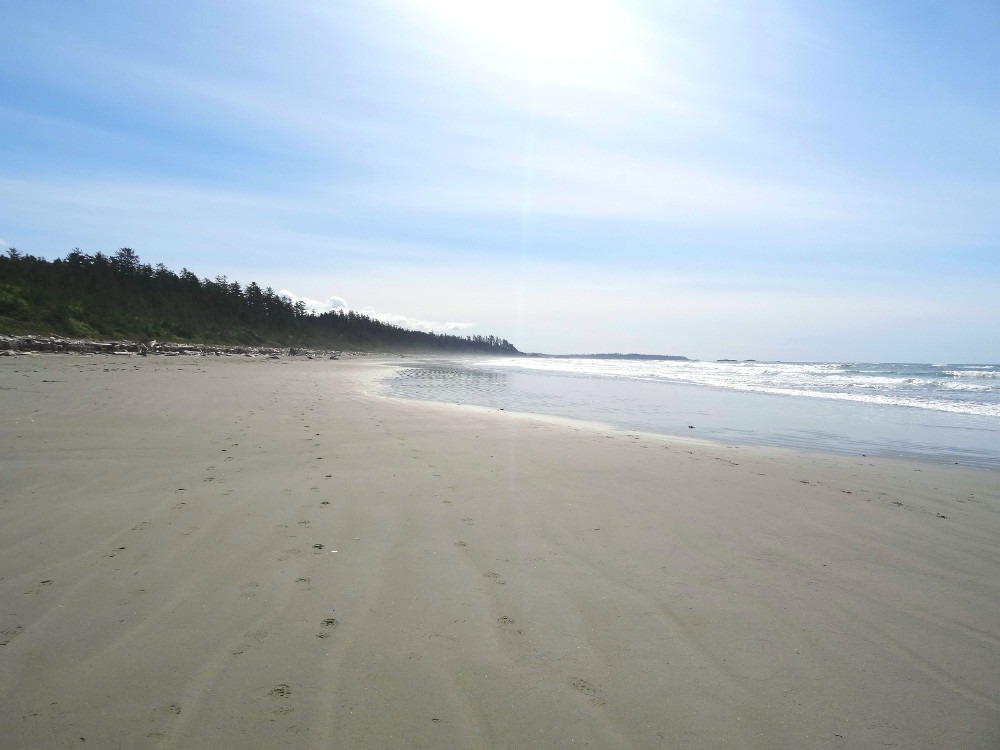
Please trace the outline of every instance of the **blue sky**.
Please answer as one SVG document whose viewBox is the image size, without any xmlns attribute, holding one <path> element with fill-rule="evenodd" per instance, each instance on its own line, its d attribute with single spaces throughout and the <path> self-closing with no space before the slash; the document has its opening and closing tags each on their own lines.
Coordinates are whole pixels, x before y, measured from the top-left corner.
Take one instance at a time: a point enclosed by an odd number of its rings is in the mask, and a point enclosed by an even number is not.
<svg viewBox="0 0 1000 750">
<path fill-rule="evenodd" d="M 524 351 L 566 352 L 621 351 L 786 360 L 999 361 L 1000 341 L 1000 6 L 996 2 L 628 1 L 546 0 L 367 0 L 363 2 L 148 2 L 0 0 L 0 244 L 46 258 L 132 246 L 145 261 L 272 287 L 320 303 L 344 304 L 408 326 L 505 336 Z"/>
</svg>

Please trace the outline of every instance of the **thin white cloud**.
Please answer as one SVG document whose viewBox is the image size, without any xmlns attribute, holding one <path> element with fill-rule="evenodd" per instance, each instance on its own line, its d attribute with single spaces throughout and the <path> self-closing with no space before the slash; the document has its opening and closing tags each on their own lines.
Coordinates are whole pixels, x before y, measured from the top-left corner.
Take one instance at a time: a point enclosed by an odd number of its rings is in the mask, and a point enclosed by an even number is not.
<svg viewBox="0 0 1000 750">
<path fill-rule="evenodd" d="M 456 334 L 462 331 L 475 327 L 476 323 L 430 321 L 406 315 L 378 311 L 370 307 L 353 310 L 343 298 L 331 295 L 325 302 L 297 295 L 286 289 L 281 289 L 278 295 L 289 298 L 293 303 L 303 302 L 309 311 L 318 314 L 334 311 L 359 313 L 379 321 L 406 329 L 427 332 Z"/>
<path fill-rule="evenodd" d="M 243 136 L 260 127 L 280 129 L 290 152 L 310 143 L 318 164 L 354 150 L 365 164 L 350 176 L 318 174 L 313 182 L 301 180 L 294 195 L 198 189 L 141 178 L 116 185 L 85 180 L 48 186 L 28 201 L 20 186 L 0 192 L 20 220 L 42 204 L 52 208 L 35 216 L 34 226 L 52 226 L 64 207 L 75 213 L 74 230 L 135 224 L 137 233 L 118 241 L 142 246 L 142 226 L 179 240 L 194 216 L 213 244 L 259 236 L 269 240 L 302 223 L 318 225 L 317 236 L 336 234 L 338 216 L 374 211 L 497 217 L 508 220 L 523 216 L 658 223 L 710 232 L 792 232 L 799 241 L 804 231 L 820 229 L 822 244 L 835 234 L 877 236 L 880 242 L 935 241 L 974 231 L 989 235 L 993 222 L 987 210 L 967 210 L 986 202 L 959 184 L 950 192 L 892 198 L 908 186 L 875 183 L 845 169 L 836 179 L 790 168 L 786 159 L 779 170 L 757 159 L 739 166 L 683 153 L 683 134 L 699 133 L 708 144 L 733 148 L 733 138 L 754 153 L 768 137 L 743 102 L 728 95 L 736 79 L 714 80 L 677 50 L 689 51 L 715 15 L 677 7 L 665 12 L 680 30 L 642 43 L 657 50 L 649 76 L 640 77 L 640 95 L 563 89 L 529 97 L 530 107 L 513 116 L 511 100 L 501 97 L 482 113 L 476 107 L 492 100 L 475 65 L 447 72 L 468 77 L 475 106 L 443 83 L 441 61 L 419 56 L 422 37 L 403 41 L 415 61 L 414 70 L 392 69 L 394 87 L 380 90 L 380 108 L 341 109 L 322 97 L 305 96 L 301 84 L 289 89 L 234 74 L 225 77 L 190 64 L 174 67 L 75 38 L 67 56 L 122 85 L 137 103 L 164 96 L 174 112 L 197 113 L 217 128 L 239 118 Z M 284 22 L 270 9 L 284 37 L 303 24 L 301 15 L 292 14 Z M 727 31 L 711 33 L 709 49 L 721 49 L 734 32 L 731 21 Z M 419 76 L 415 93 L 398 84 Z M 378 66 L 399 65 L 410 58 L 392 57 Z M 365 67 L 349 75 L 387 75 Z M 320 60 L 312 74 L 329 69 L 331 60 Z M 291 75 L 285 63 L 271 78 Z M 560 113 L 563 102 L 570 103 L 571 119 Z M 595 3 L 602 13 L 612 13 L 611 5 Z M 282 57 L 264 48 L 268 61 Z M 630 35 L 642 24 L 626 23 Z M 634 144 L 644 142 L 651 152 L 644 153 Z M 326 22 L 335 29 L 337 13 Z M 366 44 L 386 44 L 384 37 Z"/>
<path fill-rule="evenodd" d="M 905 310 L 930 309 L 943 275 L 954 274 L 953 298 L 992 315 L 933 305 L 938 320 L 958 322 L 985 342 L 996 338 L 979 320 L 995 320 L 997 181 L 990 159 L 997 116 L 979 65 L 963 66 L 959 77 L 902 44 L 914 28 L 892 30 L 900 45 L 883 46 L 878 22 L 858 38 L 865 13 L 778 2 L 761 4 L 520 0 L 493 15 L 471 14 L 459 0 L 284 4 L 269 0 L 249 5 L 205 6 L 220 35 L 193 35 L 188 16 L 136 6 L 135 14 L 37 13 L 29 3 L 17 14 L 33 20 L 0 57 L 38 60 L 38 65 L 13 69 L 27 91 L 39 91 L 55 104 L 40 112 L 34 96 L 14 97 L 0 109 L 0 128 L 16 156 L 0 181 L 0 227 L 6 242 L 34 255 L 134 247 L 146 261 L 300 290 L 310 310 L 352 309 L 329 289 L 369 305 L 360 311 L 407 328 L 445 332 L 477 327 L 528 349 L 593 349 L 598 331 L 612 347 L 699 353 L 699 341 L 716 341 L 732 354 L 736 341 L 795 341 L 776 356 L 820 350 L 839 325 L 870 339 L 862 320 L 889 320 L 884 339 L 928 333 L 935 325 Z M 632 41 L 601 48 L 602 28 L 581 15 L 561 30 L 559 15 L 577 9 L 612 15 L 607 27 Z M 544 34 L 590 40 L 553 59 Z M 542 22 L 520 36 L 501 27 L 519 14 Z M 797 309 L 829 308 L 828 322 L 810 329 Z M 897 310 L 876 304 L 898 287 L 907 290 Z M 933 28 L 942 55 L 961 37 Z M 186 39 L 184 47 L 141 38 L 143 24 L 163 39 Z M 606 52 L 624 65 L 601 65 Z"/>
<path fill-rule="evenodd" d="M 371 308 L 365 308 L 356 311 L 385 323 L 398 326 L 406 329 L 426 332 L 456 334 L 462 331 L 475 327 L 476 323 L 456 322 L 445 322 L 429 321 L 405 315 L 379 312 Z"/>
<path fill-rule="evenodd" d="M 101 214 L 95 221 L 117 220 L 125 215 L 139 213 L 139 220 L 162 219 L 194 214 L 196 218 L 208 217 L 220 211 L 230 220 L 237 211 L 252 215 L 259 212 L 294 211 L 299 209 L 292 199 L 280 199 L 260 193 L 194 187 L 180 182 L 144 180 L 140 181 L 97 179 L 32 179 L 0 178 L 0 194 L 12 212 L 31 212 L 38 215 L 68 211 L 74 220 L 85 217 L 89 211 Z"/>
<path fill-rule="evenodd" d="M 320 301 L 305 297 L 301 297 L 285 289 L 281 289 L 278 296 L 288 297 L 296 305 L 299 301 L 303 302 L 309 311 L 318 314 L 339 310 L 348 310 L 347 302 L 342 297 L 332 296 L 325 301 Z"/>
<path fill-rule="evenodd" d="M 584 152 L 542 155 L 535 158 L 522 175 L 473 175 L 416 185 L 402 183 L 381 197 L 396 206 L 413 210 L 482 215 L 533 215 L 569 218 L 654 221 L 700 227 L 772 226 L 794 228 L 817 223 L 838 223 L 852 219 L 849 206 L 854 197 L 817 184 L 802 184 L 755 176 L 746 176 L 654 159 Z"/>
</svg>

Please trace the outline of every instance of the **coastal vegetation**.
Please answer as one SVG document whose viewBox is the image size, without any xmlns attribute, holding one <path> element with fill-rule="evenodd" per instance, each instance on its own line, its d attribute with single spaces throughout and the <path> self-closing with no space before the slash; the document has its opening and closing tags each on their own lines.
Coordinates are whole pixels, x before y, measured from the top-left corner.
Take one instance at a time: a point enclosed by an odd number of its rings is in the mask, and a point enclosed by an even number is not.
<svg viewBox="0 0 1000 750">
<path fill-rule="evenodd" d="M 310 312 L 303 301 L 295 301 L 253 281 L 244 286 L 223 276 L 201 279 L 186 268 L 177 273 L 162 264 L 144 264 L 134 250 L 125 247 L 110 255 L 98 252 L 92 255 L 74 249 L 63 258 L 50 261 L 11 249 L 0 257 L 0 334 L 51 334 L 83 338 L 162 340 L 237 345 L 303 346 L 370 351 L 422 351 L 518 354 L 511 342 L 493 335 L 464 337 L 405 329 L 353 311 Z"/>
</svg>

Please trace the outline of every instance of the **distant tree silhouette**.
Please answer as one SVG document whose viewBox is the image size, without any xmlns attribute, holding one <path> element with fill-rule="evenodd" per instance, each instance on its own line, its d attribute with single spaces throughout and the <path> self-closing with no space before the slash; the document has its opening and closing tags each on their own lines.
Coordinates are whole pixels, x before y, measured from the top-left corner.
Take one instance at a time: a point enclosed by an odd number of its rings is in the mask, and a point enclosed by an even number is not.
<svg viewBox="0 0 1000 750">
<path fill-rule="evenodd" d="M 134 249 L 123 247 L 110 256 L 98 252 L 90 256 L 76 247 L 64 257 L 50 262 L 11 248 L 0 259 L 0 333 L 52 333 L 70 336 L 176 340 L 221 343 L 297 345 L 360 350 L 424 350 L 518 354 L 512 343 L 492 335 L 463 337 L 409 330 L 352 311 L 338 310 L 317 315 L 309 311 L 303 300 L 294 301 L 252 281 L 244 287 L 223 275 L 201 280 L 185 267 L 177 274 L 162 264 L 143 264 Z"/>
</svg>

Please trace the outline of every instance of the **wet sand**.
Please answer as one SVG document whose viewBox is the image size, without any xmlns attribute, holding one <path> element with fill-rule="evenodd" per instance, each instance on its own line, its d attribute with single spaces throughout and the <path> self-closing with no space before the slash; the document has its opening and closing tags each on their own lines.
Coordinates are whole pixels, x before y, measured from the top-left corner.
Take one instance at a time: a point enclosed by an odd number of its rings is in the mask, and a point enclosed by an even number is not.
<svg viewBox="0 0 1000 750">
<path fill-rule="evenodd" d="M 996 748 L 1000 743 L 1000 476 L 997 472 L 666 439 L 483 410 L 369 396 L 372 362 L 45 355 L 0 358 L 0 734 L 9 748 L 90 747 L 347 747 Z"/>
</svg>

